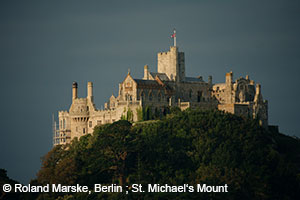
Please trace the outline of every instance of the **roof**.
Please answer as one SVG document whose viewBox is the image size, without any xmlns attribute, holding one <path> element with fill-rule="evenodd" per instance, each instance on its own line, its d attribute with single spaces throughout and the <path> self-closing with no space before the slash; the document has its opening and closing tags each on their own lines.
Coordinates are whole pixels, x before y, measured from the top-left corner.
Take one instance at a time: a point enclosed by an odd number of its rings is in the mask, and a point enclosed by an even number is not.
<svg viewBox="0 0 300 200">
<path fill-rule="evenodd" d="M 194 77 L 185 77 L 185 81 L 188 82 L 204 82 L 202 79 Z"/>
<path fill-rule="evenodd" d="M 137 85 L 141 86 L 142 85 L 148 85 L 151 86 L 149 85 L 154 86 L 162 86 L 155 80 L 148 80 L 138 79 L 134 79 L 134 80 L 137 84 Z"/>
<path fill-rule="evenodd" d="M 150 72 L 151 75 L 154 79 L 157 75 L 162 81 L 166 81 L 169 80 L 168 76 L 164 73 L 160 73 Z"/>
<path fill-rule="evenodd" d="M 147 80 L 139 79 L 135 79 L 133 80 L 137 83 L 137 87 L 141 88 L 145 87 L 149 87 L 159 89 L 171 89 L 167 86 L 159 84 L 156 80 Z"/>
</svg>

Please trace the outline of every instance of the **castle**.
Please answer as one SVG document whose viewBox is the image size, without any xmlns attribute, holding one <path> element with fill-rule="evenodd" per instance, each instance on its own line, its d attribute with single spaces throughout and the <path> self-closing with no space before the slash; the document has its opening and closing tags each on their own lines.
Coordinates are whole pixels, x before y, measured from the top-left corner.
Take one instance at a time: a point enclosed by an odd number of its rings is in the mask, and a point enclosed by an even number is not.
<svg viewBox="0 0 300 200">
<path fill-rule="evenodd" d="M 206 83 L 201 76 L 197 77 L 186 77 L 185 72 L 185 59 L 184 52 L 180 52 L 176 44 L 176 36 L 173 45 L 168 52 L 162 52 L 157 54 L 157 72 L 150 72 L 147 65 L 144 66 L 144 77 L 140 79 L 133 78 L 129 71 L 122 83 L 119 84 L 119 91 L 117 96 L 112 95 L 102 110 L 98 110 L 94 104 L 93 89 L 93 83 L 88 81 L 87 88 L 87 98 L 78 98 L 77 91 L 78 86 L 75 81 L 72 86 L 72 103 L 69 111 L 59 111 L 58 115 L 59 121 L 57 129 L 55 124 L 53 140 L 54 145 L 70 143 L 73 138 L 92 133 L 95 126 L 108 123 L 112 123 L 125 117 L 129 120 L 134 121 L 139 121 L 141 111 L 145 108 L 150 109 L 153 113 L 156 112 L 164 113 L 167 108 L 176 106 L 183 110 L 188 108 L 211 109 L 217 109 L 238 115 L 258 119 L 261 126 L 268 128 L 268 103 L 262 96 L 260 84 L 256 84 L 250 79 L 248 75 L 244 78 L 239 78 L 233 82 L 233 72 L 226 73 L 225 79 L 225 83 L 221 83 L 213 84 L 211 75 Z"/>
</svg>

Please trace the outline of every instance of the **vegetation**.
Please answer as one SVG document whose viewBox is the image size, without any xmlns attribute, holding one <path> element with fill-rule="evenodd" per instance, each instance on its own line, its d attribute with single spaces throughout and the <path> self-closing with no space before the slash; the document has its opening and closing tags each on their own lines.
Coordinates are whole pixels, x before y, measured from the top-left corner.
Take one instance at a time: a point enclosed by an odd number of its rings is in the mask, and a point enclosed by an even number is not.
<svg viewBox="0 0 300 200">
<path fill-rule="evenodd" d="M 206 183 L 208 185 L 221 185 L 228 184 L 228 193 L 147 193 L 93 193 L 89 195 L 87 193 L 39 194 L 38 199 L 299 199 L 300 183 L 300 164 L 299 160 L 300 150 L 300 140 L 268 131 L 259 126 L 257 121 L 246 119 L 219 111 L 201 111 L 189 110 L 182 112 L 174 108 L 167 116 L 150 123 L 137 123 L 133 126 L 129 121 L 121 120 L 114 123 L 96 127 L 93 134 L 82 137 L 78 140 L 73 140 L 71 144 L 66 146 L 56 146 L 44 157 L 42 167 L 37 176 L 36 184 L 60 183 L 66 185 L 80 184 L 93 188 L 94 184 L 115 184 L 129 187 L 132 183 L 142 184 L 143 188 L 147 188 L 147 184 L 156 184 L 181 185 L 186 184 L 193 185 Z"/>
</svg>

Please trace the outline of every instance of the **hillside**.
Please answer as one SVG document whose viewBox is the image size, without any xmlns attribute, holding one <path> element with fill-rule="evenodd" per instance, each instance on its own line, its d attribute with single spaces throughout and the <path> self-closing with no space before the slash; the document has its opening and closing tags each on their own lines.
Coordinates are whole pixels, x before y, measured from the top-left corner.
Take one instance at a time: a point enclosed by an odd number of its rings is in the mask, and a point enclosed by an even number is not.
<svg viewBox="0 0 300 200">
<path fill-rule="evenodd" d="M 300 183 L 299 163 L 300 147 L 300 140 L 280 134 L 267 131 L 260 127 L 256 121 L 217 111 L 194 111 L 188 110 L 183 112 L 176 111 L 159 120 L 146 123 L 137 123 L 133 125 L 127 121 L 123 120 L 107 125 L 100 126 L 95 129 L 94 134 L 81 137 L 79 141 L 75 140 L 69 145 L 64 147 L 58 146 L 52 149 L 43 159 L 43 165 L 37 176 L 36 184 L 61 183 L 67 185 L 86 185 L 93 189 L 94 184 L 110 184 L 114 183 L 125 187 L 134 184 L 141 184 L 146 188 L 147 184 L 190 185 L 205 184 L 218 186 L 228 184 L 228 193 L 202 193 L 198 192 L 170 193 L 124 193 L 75 193 L 67 194 L 55 193 L 40 194 L 38 199 L 54 199 L 59 197 L 63 199 L 187 199 L 299 199 Z"/>
</svg>

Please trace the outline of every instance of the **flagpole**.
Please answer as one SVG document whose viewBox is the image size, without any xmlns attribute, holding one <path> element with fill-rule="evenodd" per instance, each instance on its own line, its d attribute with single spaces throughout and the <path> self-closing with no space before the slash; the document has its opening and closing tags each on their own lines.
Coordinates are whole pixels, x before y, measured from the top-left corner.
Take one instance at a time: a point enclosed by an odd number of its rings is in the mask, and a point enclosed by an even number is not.
<svg viewBox="0 0 300 200">
<path fill-rule="evenodd" d="M 176 48 L 176 30 L 174 28 L 174 45 Z"/>
</svg>

